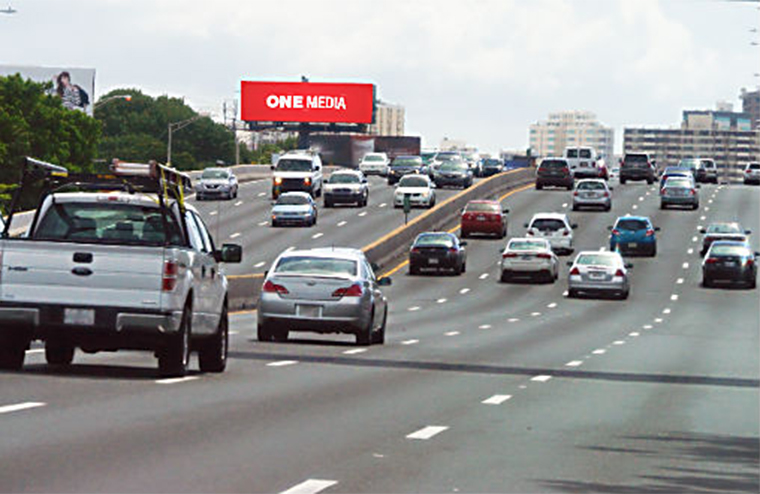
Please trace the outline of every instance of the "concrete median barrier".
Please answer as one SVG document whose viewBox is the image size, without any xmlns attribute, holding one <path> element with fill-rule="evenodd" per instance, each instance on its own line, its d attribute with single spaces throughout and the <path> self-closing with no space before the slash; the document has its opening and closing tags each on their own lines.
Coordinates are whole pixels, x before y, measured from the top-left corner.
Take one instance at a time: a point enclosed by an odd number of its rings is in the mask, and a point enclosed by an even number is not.
<svg viewBox="0 0 760 494">
<path fill-rule="evenodd" d="M 439 229 L 451 221 L 470 200 L 496 198 L 508 191 L 534 182 L 535 168 L 521 168 L 498 174 L 483 180 L 440 203 L 432 209 L 414 218 L 406 225 L 397 228 L 362 249 L 370 261 L 378 264 L 382 268 L 405 251 L 417 235 L 422 232 Z M 254 309 L 257 301 L 264 278 L 264 273 L 229 276 L 229 302 L 230 310 Z"/>
</svg>

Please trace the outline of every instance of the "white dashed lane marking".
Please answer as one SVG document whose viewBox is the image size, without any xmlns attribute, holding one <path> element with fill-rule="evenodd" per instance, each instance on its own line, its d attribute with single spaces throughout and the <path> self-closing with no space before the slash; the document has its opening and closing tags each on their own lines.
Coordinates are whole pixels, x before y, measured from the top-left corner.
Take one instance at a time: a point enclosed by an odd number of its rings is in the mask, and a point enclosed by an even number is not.
<svg viewBox="0 0 760 494">
<path fill-rule="evenodd" d="M 294 365 L 298 363 L 298 361 L 292 360 L 284 360 L 282 361 L 277 361 L 266 364 L 266 366 L 275 367 L 282 367 L 287 366 Z"/>
<path fill-rule="evenodd" d="M 359 217 L 363 217 L 367 215 L 367 212 L 365 211 L 362 212 L 358 214 Z"/>
<path fill-rule="evenodd" d="M 538 375 L 536 376 L 535 376 L 530 379 L 531 381 L 540 382 L 546 382 L 552 378 L 552 376 L 548 375 Z"/>
<path fill-rule="evenodd" d="M 317 239 L 323 236 L 324 234 L 320 232 L 321 233 L 317 233 L 313 235 L 312 234 L 312 239 Z"/>
<path fill-rule="evenodd" d="M 489 273 L 484 273 L 479 276 L 480 281 L 481 280 L 484 280 L 489 277 Z"/>
<path fill-rule="evenodd" d="M 470 290 L 470 288 L 463 288 L 458 292 L 463 295 L 469 292 Z"/>
<path fill-rule="evenodd" d="M 598 355 L 606 353 L 606 349 L 597 349 L 593 351 L 592 350 L 592 354 L 594 354 Z"/>
<path fill-rule="evenodd" d="M 642 325 L 643 329 L 652 329 L 653 327 L 654 326 L 648 324 L 646 325 Z"/>
<path fill-rule="evenodd" d="M 662 323 L 663 321 L 663 319 L 661 318 L 655 318 L 654 321 L 656 323 Z"/>
<path fill-rule="evenodd" d="M 630 335 L 629 336 L 633 337 L 637 337 L 641 334 L 637 332 L 632 332 L 628 334 Z"/>
<path fill-rule="evenodd" d="M 633 210 L 637 210 L 638 209 L 638 205 L 634 204 L 632 207 Z"/>
<path fill-rule="evenodd" d="M 403 345 L 411 345 L 419 343 L 419 340 L 417 339 L 411 339 L 400 342 Z"/>
<path fill-rule="evenodd" d="M 341 353 L 348 355 L 351 355 L 363 353 L 367 351 L 367 349 L 363 348 L 356 348 L 358 349 L 353 349 L 347 350 Z"/>
<path fill-rule="evenodd" d="M 558 304 L 556 303 L 551 303 L 546 306 L 549 308 L 556 308 Z"/>
<path fill-rule="evenodd" d="M 671 313 L 671 309 L 670 308 L 667 308 L 663 309 L 662 313 L 665 314 L 669 314 Z"/>
<path fill-rule="evenodd" d="M 479 329 L 490 329 L 492 326 L 488 324 L 484 324 L 479 326 Z"/>
<path fill-rule="evenodd" d="M 512 395 L 494 395 L 487 399 L 482 401 L 481 403 L 483 404 L 492 405 L 499 405 L 505 402 L 510 399 L 511 399 Z"/>
<path fill-rule="evenodd" d="M 315 494 L 337 484 L 338 482 L 334 480 L 309 479 L 280 493 L 282 494 Z"/>
<path fill-rule="evenodd" d="M 406 438 L 411 439 L 426 440 L 430 439 L 436 435 L 448 429 L 448 426 L 426 426 L 426 427 L 407 435 Z"/>
<path fill-rule="evenodd" d="M 682 266 L 683 269 L 687 269 L 689 268 L 689 264 L 688 262 L 684 262 Z"/>
<path fill-rule="evenodd" d="M 437 300 L 436 303 L 441 304 L 445 303 L 446 301 L 447 303 L 447 299 L 445 298 L 441 298 Z"/>
<path fill-rule="evenodd" d="M 536 317 L 541 316 L 541 313 L 539 312 L 535 312 L 531 313 L 532 318 L 533 317 Z"/>
<path fill-rule="evenodd" d="M 625 344 L 625 341 L 623 340 L 618 340 L 613 342 L 613 345 L 621 345 Z"/>
<path fill-rule="evenodd" d="M 14 404 L 10 405 L 0 406 L 0 414 L 10 413 L 34 408 L 42 407 L 46 405 L 46 403 L 40 402 L 24 402 L 22 403 Z"/>
<path fill-rule="evenodd" d="M 677 301 L 679 297 L 678 294 L 672 294 L 670 298 L 671 301 Z"/>
<path fill-rule="evenodd" d="M 258 226 L 265 226 L 269 224 L 269 222 L 267 221 L 263 221 L 258 223 Z"/>
<path fill-rule="evenodd" d="M 679 285 L 684 283 L 684 279 L 682 278 L 678 278 L 676 282 L 676 284 L 680 284 Z"/>
<path fill-rule="evenodd" d="M 232 239 L 239 237 L 242 234 L 238 232 L 231 234 L 229 238 Z"/>
<path fill-rule="evenodd" d="M 458 331 L 450 331 L 445 333 L 445 336 L 456 336 L 460 334 L 460 332 Z"/>
<path fill-rule="evenodd" d="M 692 242 L 696 242 L 698 241 L 698 237 L 697 236 L 693 236 L 692 238 Z"/>
<path fill-rule="evenodd" d="M 346 222 L 345 220 L 340 222 L 336 225 L 339 227 L 341 227 L 347 224 L 347 220 Z"/>
<path fill-rule="evenodd" d="M 259 268 L 264 266 L 266 262 L 262 261 L 257 263 L 254 266 L 254 268 Z"/>
<path fill-rule="evenodd" d="M 408 311 L 412 312 L 421 310 L 419 306 L 413 306 L 409 308 L 408 307 Z"/>
<path fill-rule="evenodd" d="M 517 322 L 519 322 L 519 318 L 511 318 L 507 320 L 509 321 L 508 322 L 512 323 Z"/>
<path fill-rule="evenodd" d="M 567 203 L 563 203 L 562 206 L 564 208 L 565 208 L 569 205 Z"/>
<path fill-rule="evenodd" d="M 244 201 L 240 200 L 236 202 L 235 201 L 234 206 L 239 206 L 243 204 L 243 202 Z"/>
<path fill-rule="evenodd" d="M 693 248 L 689 248 L 687 251 L 687 254 L 692 255 L 694 253 L 694 249 Z"/>
<path fill-rule="evenodd" d="M 213 211 L 209 212 L 210 217 L 211 216 L 213 216 L 217 215 L 217 211 Z"/>
<path fill-rule="evenodd" d="M 571 361 L 565 364 L 565 366 L 572 367 L 577 367 L 583 364 L 583 361 L 581 360 L 573 360 L 575 361 Z"/>
<path fill-rule="evenodd" d="M 155 381 L 155 383 L 162 384 L 174 384 L 188 382 L 200 379 L 198 376 L 186 376 L 184 377 L 174 378 L 160 379 Z"/>
<path fill-rule="evenodd" d="M 387 204 L 386 203 L 382 203 L 377 207 L 382 208 L 383 208 L 387 206 Z"/>
<path fill-rule="evenodd" d="M 264 197 L 266 194 L 266 192 L 262 192 L 256 195 L 259 197 Z"/>
</svg>

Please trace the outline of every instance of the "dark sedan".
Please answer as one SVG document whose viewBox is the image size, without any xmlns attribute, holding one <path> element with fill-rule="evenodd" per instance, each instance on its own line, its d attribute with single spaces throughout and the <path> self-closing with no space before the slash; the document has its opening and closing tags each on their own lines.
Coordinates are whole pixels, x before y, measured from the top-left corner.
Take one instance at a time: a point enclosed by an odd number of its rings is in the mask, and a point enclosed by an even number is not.
<svg viewBox="0 0 760 494">
<path fill-rule="evenodd" d="M 416 275 L 423 270 L 452 270 L 456 276 L 466 271 L 466 260 L 465 241 L 460 241 L 455 235 L 445 232 L 425 232 L 417 236 L 410 250 L 409 263 L 409 274 Z"/>
<path fill-rule="evenodd" d="M 473 182 L 473 173 L 466 163 L 460 162 L 449 162 L 441 165 L 434 173 L 434 181 L 437 187 L 455 186 L 456 187 L 467 188 L 471 186 Z"/>
<path fill-rule="evenodd" d="M 388 171 L 387 182 L 390 186 L 396 183 L 405 175 L 412 174 L 420 174 L 424 173 L 424 165 L 421 157 L 417 156 L 399 156 L 394 159 Z"/>
<path fill-rule="evenodd" d="M 482 176 L 487 177 L 501 172 L 504 168 L 504 164 L 501 159 L 488 158 L 483 160 L 482 165 Z"/>
<path fill-rule="evenodd" d="M 757 257 L 760 253 L 752 251 L 746 242 L 726 241 L 714 241 L 710 247 L 702 263 L 703 287 L 714 287 L 719 281 L 734 284 L 744 284 L 753 290 L 756 286 L 757 266 Z"/>
</svg>

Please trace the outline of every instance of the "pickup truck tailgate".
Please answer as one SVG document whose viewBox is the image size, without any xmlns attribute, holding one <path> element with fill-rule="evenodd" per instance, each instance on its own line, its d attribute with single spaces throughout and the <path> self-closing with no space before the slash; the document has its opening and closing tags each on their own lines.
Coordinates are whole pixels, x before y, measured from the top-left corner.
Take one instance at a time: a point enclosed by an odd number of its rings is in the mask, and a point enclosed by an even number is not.
<svg viewBox="0 0 760 494">
<path fill-rule="evenodd" d="M 0 300 L 7 302 L 32 302 L 40 304 L 70 304 L 74 301 L 86 306 L 113 306 L 156 309 L 160 308 L 164 248 L 120 245 L 116 246 L 37 241 L 11 240 L 4 242 L 0 278 Z"/>
</svg>

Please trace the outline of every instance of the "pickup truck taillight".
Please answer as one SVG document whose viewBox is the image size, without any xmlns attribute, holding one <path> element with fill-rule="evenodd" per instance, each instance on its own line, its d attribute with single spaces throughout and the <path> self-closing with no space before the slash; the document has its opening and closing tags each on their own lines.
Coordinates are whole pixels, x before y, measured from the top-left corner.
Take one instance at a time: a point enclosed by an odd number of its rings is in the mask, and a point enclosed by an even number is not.
<svg viewBox="0 0 760 494">
<path fill-rule="evenodd" d="M 164 264 L 162 279 L 162 291 L 173 291 L 177 284 L 178 266 L 177 261 L 171 260 L 167 260 Z"/>
</svg>

